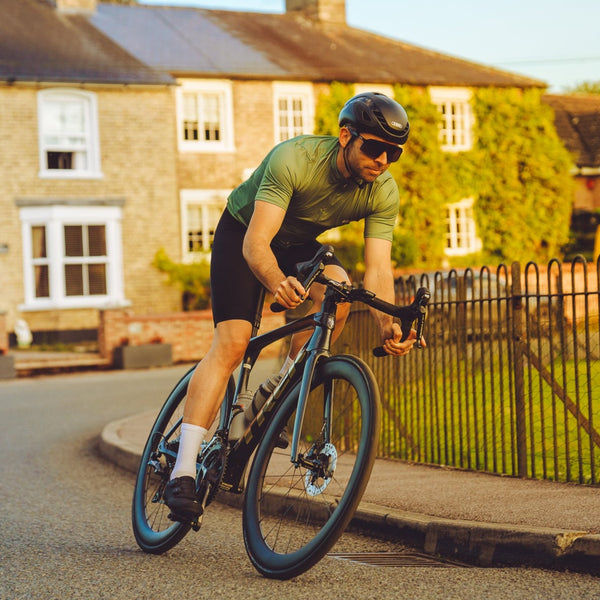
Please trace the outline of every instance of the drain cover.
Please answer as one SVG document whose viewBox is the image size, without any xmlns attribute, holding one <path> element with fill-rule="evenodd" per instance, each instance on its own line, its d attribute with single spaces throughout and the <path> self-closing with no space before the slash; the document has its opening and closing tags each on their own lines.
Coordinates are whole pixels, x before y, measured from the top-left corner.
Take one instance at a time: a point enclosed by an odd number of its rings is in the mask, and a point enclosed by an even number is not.
<svg viewBox="0 0 600 600">
<path fill-rule="evenodd" d="M 447 568 L 466 567 L 467 565 L 415 552 L 407 551 L 399 552 L 346 553 L 330 553 L 326 556 L 337 559 L 365 565 L 383 567 L 412 567 Z"/>
</svg>

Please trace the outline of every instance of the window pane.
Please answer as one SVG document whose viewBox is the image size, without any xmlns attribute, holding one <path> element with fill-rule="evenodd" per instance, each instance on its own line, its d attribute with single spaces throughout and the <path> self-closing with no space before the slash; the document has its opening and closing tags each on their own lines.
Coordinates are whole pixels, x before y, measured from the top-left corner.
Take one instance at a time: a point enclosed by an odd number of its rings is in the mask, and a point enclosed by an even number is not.
<svg viewBox="0 0 600 600">
<path fill-rule="evenodd" d="M 62 130 L 69 133 L 82 133 L 84 130 L 84 116 L 83 103 L 79 101 L 62 102 L 62 112 L 61 116 L 62 126 Z"/>
<path fill-rule="evenodd" d="M 89 249 L 88 256 L 106 256 L 106 244 L 105 225 L 90 225 L 88 228 L 88 237 Z"/>
<path fill-rule="evenodd" d="M 107 293 L 106 278 L 106 264 L 93 264 L 88 266 L 89 282 L 89 295 L 104 295 Z"/>
<path fill-rule="evenodd" d="M 197 106 L 197 96 L 194 94 L 183 94 L 183 116 L 185 120 L 194 121 L 198 121 Z"/>
<path fill-rule="evenodd" d="M 183 136 L 184 140 L 198 140 L 198 136 L 199 128 L 198 123 L 197 96 L 194 94 L 183 94 Z"/>
<path fill-rule="evenodd" d="M 72 133 L 83 133 L 85 128 L 84 121 L 84 109 L 82 101 L 72 101 L 60 100 L 46 100 L 44 104 L 44 126 L 45 132 Z"/>
<path fill-rule="evenodd" d="M 45 298 L 49 297 L 49 273 L 47 265 L 38 265 L 34 267 L 35 291 L 35 298 Z"/>
<path fill-rule="evenodd" d="M 203 116 L 205 141 L 218 141 L 220 138 L 220 97 L 216 94 L 205 94 L 203 97 Z"/>
<path fill-rule="evenodd" d="M 208 252 L 212 247 L 215 230 L 221 216 L 223 209 L 223 202 L 210 201 L 202 204 L 190 204 L 187 208 L 187 221 L 188 225 L 187 236 L 187 246 L 189 252 Z"/>
<path fill-rule="evenodd" d="M 32 226 L 32 258 L 47 258 L 46 243 L 46 230 L 45 226 Z"/>
<path fill-rule="evenodd" d="M 61 152 L 47 151 L 47 169 L 53 169 L 70 170 L 74 168 L 73 153 L 71 152 Z"/>
<path fill-rule="evenodd" d="M 80 296 L 84 294 L 83 281 L 83 265 L 65 265 L 65 288 L 67 296 Z"/>
<path fill-rule="evenodd" d="M 79 225 L 64 225 L 65 247 L 65 256 L 74 257 L 79 257 L 84 256 L 83 237 L 83 227 Z"/>
<path fill-rule="evenodd" d="M 183 125 L 183 138 L 186 140 L 194 140 L 192 141 L 198 140 L 198 132 L 199 130 L 197 121 L 190 121 L 184 120 Z"/>
<path fill-rule="evenodd" d="M 193 252 L 197 252 L 202 251 L 202 213 L 201 206 L 197 205 L 190 205 L 187 210 L 188 226 L 188 251 Z"/>
</svg>

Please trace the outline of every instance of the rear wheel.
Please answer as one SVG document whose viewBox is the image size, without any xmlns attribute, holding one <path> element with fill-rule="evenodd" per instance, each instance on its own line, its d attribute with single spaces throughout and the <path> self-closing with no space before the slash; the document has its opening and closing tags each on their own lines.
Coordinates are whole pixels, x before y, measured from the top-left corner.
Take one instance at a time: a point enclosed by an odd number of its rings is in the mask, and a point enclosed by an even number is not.
<svg viewBox="0 0 600 600">
<path fill-rule="evenodd" d="M 321 362 L 316 369 L 313 388 L 309 396 L 300 438 L 298 466 L 291 463 L 289 451 L 276 448 L 280 433 L 286 426 L 292 432 L 300 385 L 295 386 L 282 401 L 258 448 L 249 474 L 244 502 L 243 523 L 245 545 L 250 559 L 258 571 L 266 576 L 281 579 L 293 577 L 307 570 L 322 558 L 342 534 L 354 514 L 368 481 L 376 453 L 380 423 L 380 405 L 378 387 L 368 366 L 355 356 L 336 356 Z"/>
<path fill-rule="evenodd" d="M 167 398 L 151 430 L 143 451 L 139 469 L 137 474 L 132 503 L 132 525 L 136 541 L 141 549 L 149 553 L 160 554 L 175 546 L 190 530 L 192 524 L 169 520 L 170 510 L 163 501 L 163 493 L 176 459 L 179 443 L 181 424 L 188 386 L 193 372 L 193 368 L 180 381 Z M 212 486 L 207 502 L 211 501 L 216 491 L 216 486 Z M 227 394 L 233 393 L 233 383 L 230 379 Z M 208 463 L 215 462 L 212 452 L 208 452 Z M 214 441 L 207 451 L 214 446 Z M 208 464 L 214 470 L 214 465 Z"/>
</svg>

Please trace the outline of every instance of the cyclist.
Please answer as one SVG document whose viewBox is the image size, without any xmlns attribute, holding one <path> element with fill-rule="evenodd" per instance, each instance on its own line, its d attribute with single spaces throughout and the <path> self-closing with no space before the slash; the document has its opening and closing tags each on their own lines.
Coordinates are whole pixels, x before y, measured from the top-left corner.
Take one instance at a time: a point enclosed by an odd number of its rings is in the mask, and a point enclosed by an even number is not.
<svg viewBox="0 0 600 600">
<path fill-rule="evenodd" d="M 211 292 L 215 332 L 210 350 L 197 366 L 188 389 L 177 459 L 164 493 L 164 499 L 175 519 L 188 520 L 201 515 L 202 508 L 195 491 L 196 461 L 201 444 L 218 412 L 228 379 L 242 359 L 249 340 L 261 285 L 273 294 L 274 300 L 288 309 L 296 308 L 305 298 L 306 292 L 292 273 L 296 263 L 310 259 L 321 245 L 315 240 L 322 232 L 352 221 L 365 220 L 364 286 L 389 302 L 395 302 L 391 258 L 392 232 L 399 208 L 399 196 L 395 181 L 387 171 L 389 164 L 398 160 L 409 133 L 409 124 L 404 107 L 382 94 L 368 92 L 351 97 L 339 113 L 339 136 L 302 135 L 276 145 L 249 178 L 231 193 L 215 233 L 211 261 Z M 382 342 L 386 352 L 392 355 L 405 355 L 414 345 L 414 334 L 401 344 L 401 330 L 389 315 L 372 310 L 380 329 Z M 292 337 L 289 354 L 280 374 L 284 373 L 311 332 L 302 332 Z M 325 268 L 325 275 L 349 283 L 348 275 L 336 257 Z M 349 306 L 340 305 L 333 340 L 338 337 L 349 313 Z M 308 294 L 318 311 L 325 286 L 314 284 Z"/>
</svg>

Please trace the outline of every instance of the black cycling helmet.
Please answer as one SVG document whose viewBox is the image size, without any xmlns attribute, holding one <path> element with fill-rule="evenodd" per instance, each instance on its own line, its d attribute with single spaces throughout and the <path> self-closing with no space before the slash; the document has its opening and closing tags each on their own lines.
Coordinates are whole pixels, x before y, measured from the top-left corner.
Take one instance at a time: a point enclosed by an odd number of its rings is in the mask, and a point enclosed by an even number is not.
<svg viewBox="0 0 600 600">
<path fill-rule="evenodd" d="M 366 92 L 354 96 L 346 102 L 339 115 L 339 126 L 350 126 L 360 133 L 366 132 L 377 136 L 391 143 L 401 145 L 406 143 L 410 129 L 406 112 L 400 104 L 383 94 L 375 92 Z"/>
</svg>

